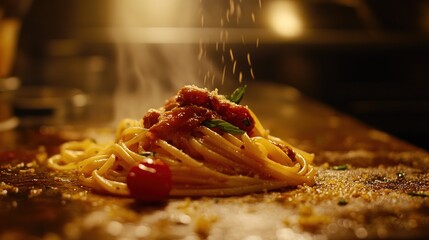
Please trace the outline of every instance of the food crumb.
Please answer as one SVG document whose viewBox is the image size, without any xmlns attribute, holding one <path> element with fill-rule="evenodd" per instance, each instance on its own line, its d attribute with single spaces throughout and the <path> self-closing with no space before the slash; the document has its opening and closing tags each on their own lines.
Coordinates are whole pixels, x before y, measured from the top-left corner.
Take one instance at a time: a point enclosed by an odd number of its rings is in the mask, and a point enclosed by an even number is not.
<svg viewBox="0 0 429 240">
<path fill-rule="evenodd" d="M 4 190 L 0 190 L 0 196 L 6 196 L 8 192 L 6 189 L 2 189 Z"/>
<path fill-rule="evenodd" d="M 191 199 L 190 198 L 186 198 L 178 207 L 180 209 L 185 209 L 189 208 L 191 203 Z"/>
<path fill-rule="evenodd" d="M 28 197 L 31 198 L 39 196 L 42 192 L 44 190 L 40 189 L 31 189 Z"/>
<path fill-rule="evenodd" d="M 18 171 L 21 173 L 35 173 L 35 169 L 33 168 L 29 168 L 27 169 L 22 169 Z"/>
<path fill-rule="evenodd" d="M 216 215 L 202 215 L 198 217 L 195 222 L 195 232 L 203 238 L 203 239 L 207 237 L 208 236 L 213 225 L 218 219 L 218 216 Z"/>
<path fill-rule="evenodd" d="M 15 194 L 19 192 L 19 188 L 8 184 L 4 182 L 0 182 L 0 196 L 5 196 L 9 193 L 15 193 Z"/>
<path fill-rule="evenodd" d="M 321 227 L 326 225 L 330 223 L 331 221 L 329 217 L 330 216 L 322 215 L 310 215 L 306 216 L 300 216 L 298 219 L 299 226 L 300 224 L 304 230 L 312 232 L 317 232 Z"/>
</svg>

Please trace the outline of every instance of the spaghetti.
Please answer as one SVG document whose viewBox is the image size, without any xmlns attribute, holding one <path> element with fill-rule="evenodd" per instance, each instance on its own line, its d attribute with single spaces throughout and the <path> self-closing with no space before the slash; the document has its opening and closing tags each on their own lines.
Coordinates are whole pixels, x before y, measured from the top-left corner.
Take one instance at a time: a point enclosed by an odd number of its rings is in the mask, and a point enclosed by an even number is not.
<svg viewBox="0 0 429 240">
<path fill-rule="evenodd" d="M 149 110 L 141 120 L 125 119 L 118 124 L 114 143 L 102 145 L 88 139 L 81 141 L 73 141 L 62 144 L 60 153 L 49 158 L 48 165 L 51 169 L 76 171 L 79 181 L 84 185 L 98 191 L 123 196 L 133 196 L 130 184 L 130 172 L 134 171 L 137 164 L 144 163 L 143 170 L 155 172 L 152 164 L 155 160 L 166 166 L 171 174 L 165 181 L 169 184 L 167 196 L 224 196 L 237 195 L 276 189 L 288 186 L 306 185 L 314 185 L 315 168 L 311 164 L 314 156 L 297 148 L 278 138 L 272 136 L 262 126 L 255 114 L 246 106 L 238 104 L 241 99 L 244 89 L 228 98 L 215 92 L 193 86 L 185 86 L 161 108 Z M 137 183 L 155 186 L 160 185 L 148 179 L 144 179 Z"/>
</svg>

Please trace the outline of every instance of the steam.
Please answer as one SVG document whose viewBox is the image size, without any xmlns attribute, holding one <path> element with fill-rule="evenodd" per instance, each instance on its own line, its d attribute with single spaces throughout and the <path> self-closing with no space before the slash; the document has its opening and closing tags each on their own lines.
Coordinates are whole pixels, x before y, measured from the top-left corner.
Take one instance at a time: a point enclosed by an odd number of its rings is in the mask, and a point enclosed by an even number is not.
<svg viewBox="0 0 429 240">
<path fill-rule="evenodd" d="M 174 95 L 180 87 L 186 84 L 201 85 L 202 81 L 198 76 L 200 70 L 201 63 L 198 59 L 198 44 L 192 43 L 192 36 L 166 35 L 169 30 L 185 29 L 195 21 L 198 14 L 198 1 L 180 0 L 163 0 L 135 1 L 117 1 L 113 14 L 114 24 L 119 26 L 121 30 L 120 39 L 117 39 L 118 79 L 114 95 L 114 107 L 115 111 L 114 118 L 115 123 L 124 118 L 140 118 L 150 108 L 157 108 L 163 105 L 166 99 Z"/>
<path fill-rule="evenodd" d="M 228 27 L 236 27 L 247 20 L 251 24 L 255 22 L 254 11 L 242 11 L 241 0 L 208 1 L 198 0 L 129 0 L 125 1 L 114 1 L 112 8 L 112 26 L 116 26 L 113 37 L 117 43 L 118 69 L 118 79 L 114 95 L 114 123 L 124 118 L 140 118 L 150 108 L 157 108 L 163 105 L 166 99 L 174 95 L 183 85 L 190 84 L 212 88 L 227 84 L 225 80 L 231 78 L 237 80 L 237 84 L 242 84 L 243 76 L 250 79 L 254 78 L 251 62 L 251 57 L 249 51 L 240 57 L 227 43 L 234 37 L 236 42 L 246 44 L 244 33 L 229 34 Z M 209 55 L 215 53 L 214 59 Z"/>
<path fill-rule="evenodd" d="M 139 118 L 151 107 L 156 108 L 162 106 L 165 100 L 173 95 L 182 86 L 186 84 L 194 84 L 199 85 L 201 82 L 197 76 L 196 66 L 199 66 L 191 60 L 196 58 L 192 46 L 175 46 L 155 45 L 125 44 L 118 44 L 118 70 L 119 76 L 114 97 L 115 116 L 115 120 L 119 120 L 125 117 L 135 118 Z"/>
</svg>

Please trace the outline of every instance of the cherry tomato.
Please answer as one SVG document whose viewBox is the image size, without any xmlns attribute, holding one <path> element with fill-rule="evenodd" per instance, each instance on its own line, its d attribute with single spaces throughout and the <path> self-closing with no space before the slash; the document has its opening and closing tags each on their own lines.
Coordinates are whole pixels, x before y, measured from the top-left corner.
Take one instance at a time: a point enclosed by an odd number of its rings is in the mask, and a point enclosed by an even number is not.
<svg viewBox="0 0 429 240">
<path fill-rule="evenodd" d="M 129 172 L 127 176 L 127 185 L 129 189 L 131 197 L 143 202 L 154 202 L 161 201 L 167 198 L 171 189 L 172 185 L 172 178 L 170 168 L 165 163 L 158 159 L 148 159 L 148 161 L 140 163 L 132 167 Z"/>
</svg>

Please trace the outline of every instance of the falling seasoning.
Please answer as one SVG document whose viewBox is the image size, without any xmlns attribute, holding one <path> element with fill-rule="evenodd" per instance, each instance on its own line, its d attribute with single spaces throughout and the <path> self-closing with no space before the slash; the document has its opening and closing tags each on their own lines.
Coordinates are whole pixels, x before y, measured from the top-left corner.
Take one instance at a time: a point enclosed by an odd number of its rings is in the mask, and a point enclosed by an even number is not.
<svg viewBox="0 0 429 240">
<path fill-rule="evenodd" d="M 233 50 L 231 49 L 229 50 L 230 54 L 230 57 L 232 62 L 234 62 L 234 57 Z"/>
<path fill-rule="evenodd" d="M 250 53 L 247 53 L 247 57 L 248 65 L 251 66 L 252 66 Z"/>
<path fill-rule="evenodd" d="M 236 6 L 236 17 L 237 25 L 240 21 L 241 16 L 242 14 L 241 7 L 238 3 Z"/>
<path fill-rule="evenodd" d="M 199 60 L 201 61 L 204 55 L 205 50 L 204 45 L 201 39 L 199 41 L 199 49 L 198 60 Z"/>
<path fill-rule="evenodd" d="M 232 73 L 235 74 L 236 67 L 237 61 L 234 61 L 233 65 L 233 69 Z"/>
<path fill-rule="evenodd" d="M 255 79 L 254 73 L 253 72 L 253 68 L 250 68 L 250 74 L 253 80 L 254 79 Z"/>
<path fill-rule="evenodd" d="M 235 11 L 235 5 L 234 0 L 230 0 L 230 6 L 229 11 L 227 10 L 231 16 L 234 15 Z"/>
<path fill-rule="evenodd" d="M 224 65 L 222 73 L 222 77 L 221 82 L 223 86 L 225 78 L 226 70 L 226 66 Z"/>
<path fill-rule="evenodd" d="M 234 53 L 235 50 L 229 42 L 229 33 L 228 29 L 233 29 L 236 25 L 238 28 L 242 18 L 245 18 L 253 23 L 256 23 L 257 13 L 257 5 L 253 10 L 246 12 L 242 5 L 242 0 L 227 0 L 225 7 L 220 14 L 219 19 L 220 28 L 218 32 L 218 39 L 215 40 L 213 46 L 218 54 L 223 68 L 219 75 L 213 74 L 214 70 L 208 74 L 200 74 L 201 78 L 204 78 L 204 85 L 211 82 L 214 86 L 215 81 L 221 81 L 222 86 L 231 70 L 234 79 L 241 83 L 247 78 L 251 79 L 255 79 L 254 70 L 252 64 L 251 53 L 249 52 L 243 54 L 248 54 L 243 56 L 240 51 Z M 211 51 L 208 51 L 209 45 L 200 38 L 199 47 L 198 60 L 202 61 L 206 59 Z M 207 16 L 203 15 L 204 10 L 201 10 L 200 23 L 203 28 L 207 27 Z M 244 34 L 241 34 L 241 42 L 244 46 L 248 46 L 250 38 Z M 256 42 L 256 48 L 259 48 L 259 38 L 253 38 Z M 245 60 L 247 63 L 248 69 L 242 69 L 241 66 L 245 64 Z M 259 8 L 262 8 L 262 2 L 259 0 Z M 230 36 L 234 38 L 234 42 L 237 36 L 235 34 Z"/>
<path fill-rule="evenodd" d="M 214 85 L 216 77 L 213 73 L 211 80 L 212 84 Z"/>
</svg>

